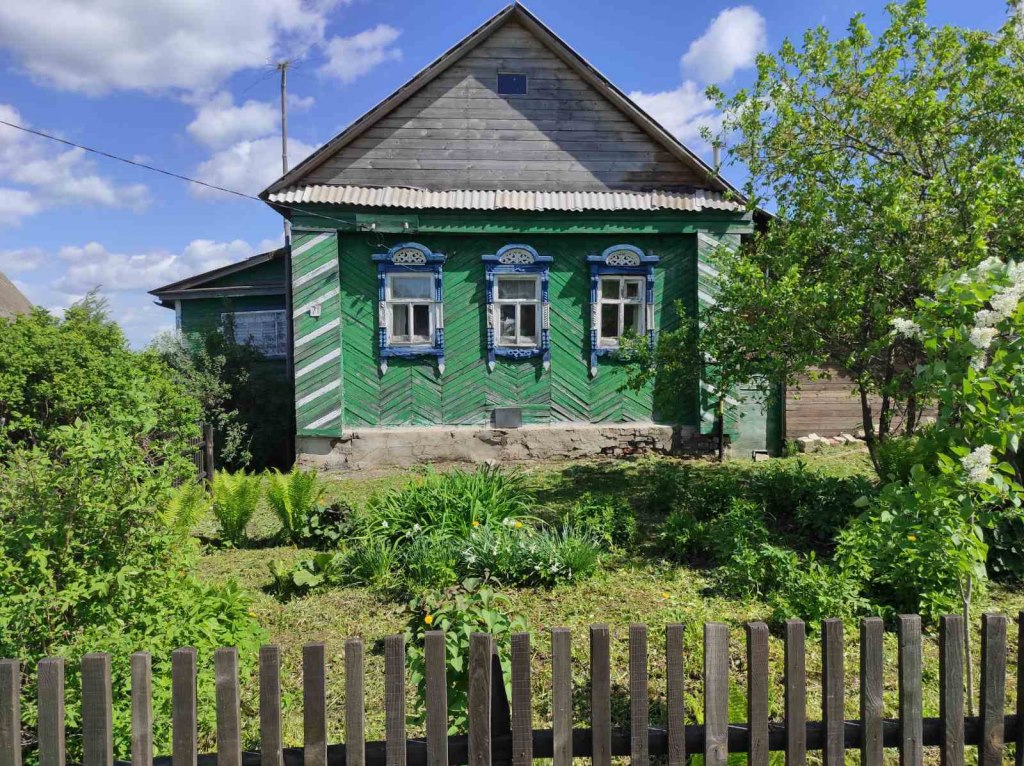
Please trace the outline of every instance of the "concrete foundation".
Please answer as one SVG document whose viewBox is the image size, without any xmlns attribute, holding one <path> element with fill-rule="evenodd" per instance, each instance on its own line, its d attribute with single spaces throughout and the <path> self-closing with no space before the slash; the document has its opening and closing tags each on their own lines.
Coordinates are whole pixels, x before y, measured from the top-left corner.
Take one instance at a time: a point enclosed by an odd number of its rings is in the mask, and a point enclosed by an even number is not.
<svg viewBox="0 0 1024 766">
<path fill-rule="evenodd" d="M 693 428 L 649 423 L 610 424 L 582 424 L 532 425 L 514 429 L 463 427 L 421 427 L 360 429 L 339 437 L 301 437 L 296 440 L 298 465 L 328 470 L 358 470 L 432 463 L 466 463 L 569 459 L 602 456 L 621 456 L 641 454 L 671 454 L 693 437 Z"/>
</svg>

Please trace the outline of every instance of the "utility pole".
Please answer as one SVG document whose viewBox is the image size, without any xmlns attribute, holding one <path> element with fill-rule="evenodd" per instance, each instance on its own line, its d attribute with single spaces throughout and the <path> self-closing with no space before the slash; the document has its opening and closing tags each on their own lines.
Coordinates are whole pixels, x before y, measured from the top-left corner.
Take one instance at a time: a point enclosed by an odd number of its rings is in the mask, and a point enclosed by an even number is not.
<svg viewBox="0 0 1024 766">
<path fill-rule="evenodd" d="M 286 334 L 287 338 L 286 351 L 286 372 L 292 393 L 291 397 L 294 401 L 294 333 L 290 219 L 283 215 L 285 260 Z M 287 58 L 278 63 L 276 67 L 280 74 L 281 147 L 282 175 L 289 171 L 287 152 L 287 73 L 290 62 Z M 286 462 L 289 466 L 293 464 L 295 457 L 296 415 L 293 403 L 289 408 L 289 429 L 291 436 L 288 440 Z"/>
</svg>

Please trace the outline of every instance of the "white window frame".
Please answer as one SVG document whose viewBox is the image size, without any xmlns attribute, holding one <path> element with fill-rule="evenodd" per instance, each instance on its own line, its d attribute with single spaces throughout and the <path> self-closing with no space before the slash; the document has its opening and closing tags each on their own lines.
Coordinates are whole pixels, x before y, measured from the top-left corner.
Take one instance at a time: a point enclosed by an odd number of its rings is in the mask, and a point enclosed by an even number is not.
<svg viewBox="0 0 1024 766">
<path fill-rule="evenodd" d="M 431 345 L 437 328 L 437 313 L 438 302 L 432 299 L 428 300 L 420 298 L 395 298 L 393 294 L 393 287 L 395 279 L 419 279 L 426 280 L 430 286 L 430 295 L 434 294 L 434 276 L 432 272 L 388 273 L 387 278 L 385 309 L 389 327 L 389 345 L 399 347 Z M 429 328 L 428 335 L 424 338 L 413 337 L 413 311 L 412 307 L 417 305 L 428 305 Z M 397 305 L 408 305 L 406 333 L 398 333 L 396 327 L 392 326 L 394 314 L 392 308 Z"/>
<path fill-rule="evenodd" d="M 266 358 L 284 358 L 287 353 L 287 322 L 286 309 L 268 309 L 264 310 L 221 312 L 221 324 L 225 326 L 229 318 L 231 322 L 234 335 L 233 341 L 239 345 L 248 345 L 251 338 L 255 342 L 251 344 L 260 351 Z M 262 315 L 275 315 L 277 334 L 276 343 L 278 348 L 271 351 L 266 350 L 257 341 L 256 337 L 250 333 L 241 338 L 239 332 L 239 317 L 254 318 Z"/>
<path fill-rule="evenodd" d="M 647 309 L 646 304 L 646 280 L 644 276 L 629 274 L 600 274 L 598 284 L 597 305 L 597 338 L 599 346 L 605 348 L 618 348 L 620 340 L 624 333 L 624 305 L 638 305 L 639 326 L 636 331 L 636 336 L 641 336 L 647 331 L 646 322 Z M 617 320 L 616 335 L 612 337 L 604 337 L 604 305 L 617 305 Z M 618 299 L 604 298 L 604 286 L 606 282 L 615 282 L 619 284 Z M 625 284 L 631 282 L 636 283 L 638 287 L 638 297 L 634 299 L 625 297 Z"/>
<path fill-rule="evenodd" d="M 533 348 L 539 346 L 541 336 L 543 304 L 541 292 L 542 288 L 540 274 L 506 274 L 495 274 L 494 301 L 495 322 L 496 334 L 495 343 L 498 347 L 507 348 Z M 534 286 L 534 299 L 504 299 L 500 297 L 500 284 L 504 281 L 532 282 Z M 515 307 L 515 337 L 513 342 L 503 342 L 501 330 L 501 307 L 507 305 Z M 521 309 L 522 305 L 534 305 L 534 336 L 520 336 L 520 321 Z"/>
</svg>

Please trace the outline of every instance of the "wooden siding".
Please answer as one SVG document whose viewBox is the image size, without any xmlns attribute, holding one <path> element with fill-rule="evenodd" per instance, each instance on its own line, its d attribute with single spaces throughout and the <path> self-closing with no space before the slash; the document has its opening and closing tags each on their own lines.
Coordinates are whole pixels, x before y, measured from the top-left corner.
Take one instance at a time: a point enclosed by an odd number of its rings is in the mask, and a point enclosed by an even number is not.
<svg viewBox="0 0 1024 766">
<path fill-rule="evenodd" d="M 283 258 L 265 262 L 212 280 L 202 284 L 202 288 L 229 287 L 255 285 L 264 286 L 280 285 L 283 297 L 285 281 L 285 264 Z"/>
<path fill-rule="evenodd" d="M 417 241 L 448 256 L 444 272 L 446 371 L 439 377 L 434 359 L 390 359 L 387 373 L 380 375 L 377 354 L 377 269 L 370 256 L 402 240 L 395 236 L 338 235 L 340 255 L 340 306 L 342 349 L 343 430 L 375 426 L 488 425 L 493 407 L 522 406 L 524 423 L 585 422 L 604 423 L 654 420 L 696 424 L 696 395 L 689 401 L 655 399 L 652 389 L 637 393 L 621 390 L 625 371 L 613 359 L 601 358 L 596 379 L 588 374 L 589 274 L 584 257 L 624 240 L 617 236 L 533 236 L 514 240 L 496 235 L 417 235 Z M 539 360 L 514 361 L 499 359 L 492 373 L 486 369 L 484 271 L 480 257 L 512 241 L 522 241 L 555 258 L 551 268 L 551 369 L 545 373 Z M 696 241 L 691 235 L 671 236 L 633 236 L 628 241 L 663 258 L 656 270 L 656 319 L 659 329 L 676 327 L 675 301 L 688 301 L 695 292 Z"/>
<path fill-rule="evenodd" d="M 304 183 L 417 186 L 421 188 L 607 190 L 678 190 L 708 185 L 705 180 L 646 134 L 519 23 L 510 21 L 408 100 L 303 178 Z M 526 73 L 529 92 L 524 96 L 501 96 L 496 93 L 497 72 Z"/>
<path fill-rule="evenodd" d="M 785 400 L 786 439 L 794 439 L 814 433 L 823 436 L 834 436 L 863 428 L 860 399 L 853 381 L 840 373 L 833 372 L 833 377 L 819 380 L 802 379 L 799 386 L 787 388 Z M 872 405 L 876 414 L 879 401 L 872 398 Z"/>
<path fill-rule="evenodd" d="M 251 296 L 231 298 L 186 299 L 181 301 L 181 330 L 186 333 L 196 333 L 214 330 L 220 327 L 222 313 L 264 310 L 285 310 L 285 295 L 277 296 Z"/>
</svg>

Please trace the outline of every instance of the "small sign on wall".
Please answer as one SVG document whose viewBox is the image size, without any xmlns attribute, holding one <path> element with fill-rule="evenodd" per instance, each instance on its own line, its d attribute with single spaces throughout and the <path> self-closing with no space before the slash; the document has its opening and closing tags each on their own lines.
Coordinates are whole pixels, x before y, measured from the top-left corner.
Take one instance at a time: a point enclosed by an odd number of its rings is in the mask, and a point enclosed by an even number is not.
<svg viewBox="0 0 1024 766">
<path fill-rule="evenodd" d="M 309 311 L 309 316 L 315 318 L 321 317 L 321 303 L 315 303 L 310 306 Z"/>
</svg>

